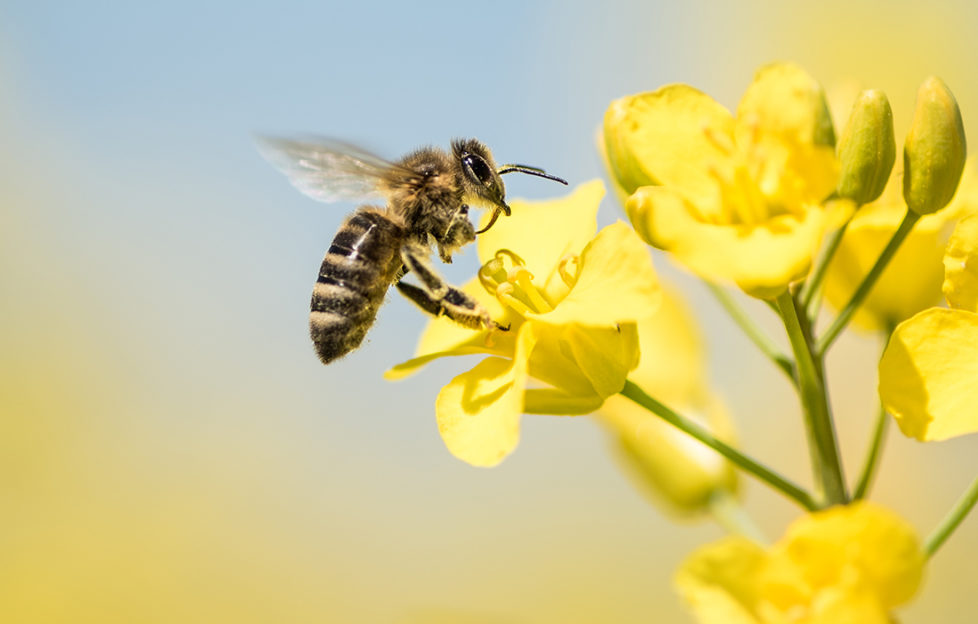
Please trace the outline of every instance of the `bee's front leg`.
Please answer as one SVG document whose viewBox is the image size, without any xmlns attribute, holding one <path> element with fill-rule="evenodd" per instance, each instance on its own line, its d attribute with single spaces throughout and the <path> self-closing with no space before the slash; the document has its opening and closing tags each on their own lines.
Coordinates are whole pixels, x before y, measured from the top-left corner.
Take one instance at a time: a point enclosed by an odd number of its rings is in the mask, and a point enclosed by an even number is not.
<svg viewBox="0 0 978 624">
<path fill-rule="evenodd" d="M 425 249 L 421 246 L 411 245 L 403 248 L 401 255 L 406 269 L 417 276 L 421 283 L 421 287 L 401 281 L 396 282 L 396 286 L 401 293 L 425 311 L 435 316 L 444 315 L 459 324 L 474 329 L 485 328 L 502 328 L 499 324 L 492 320 L 487 310 L 471 296 L 449 284 L 430 266 Z"/>
</svg>

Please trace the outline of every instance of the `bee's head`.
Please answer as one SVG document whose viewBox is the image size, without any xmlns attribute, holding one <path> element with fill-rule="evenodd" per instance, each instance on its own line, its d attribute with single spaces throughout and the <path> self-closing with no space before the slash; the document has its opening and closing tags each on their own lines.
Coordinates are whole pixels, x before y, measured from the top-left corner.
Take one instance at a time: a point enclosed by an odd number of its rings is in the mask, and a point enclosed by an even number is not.
<svg viewBox="0 0 978 624">
<path fill-rule="evenodd" d="M 494 219 L 501 212 L 508 216 L 511 212 L 510 208 L 505 202 L 505 188 L 489 150 L 485 145 L 474 139 L 454 140 L 452 144 L 453 155 L 458 165 L 465 201 L 490 208 L 494 210 Z"/>
<path fill-rule="evenodd" d="M 525 173 L 567 184 L 564 180 L 547 174 L 541 169 L 525 165 L 511 164 L 497 168 L 488 147 L 474 139 L 452 141 L 453 155 L 461 170 L 460 175 L 463 187 L 463 193 L 467 200 L 482 204 L 493 209 L 493 213 L 488 224 L 475 234 L 483 233 L 493 225 L 501 213 L 507 216 L 511 215 L 511 209 L 505 202 L 505 188 L 501 178 L 502 174 L 513 172 Z"/>
</svg>

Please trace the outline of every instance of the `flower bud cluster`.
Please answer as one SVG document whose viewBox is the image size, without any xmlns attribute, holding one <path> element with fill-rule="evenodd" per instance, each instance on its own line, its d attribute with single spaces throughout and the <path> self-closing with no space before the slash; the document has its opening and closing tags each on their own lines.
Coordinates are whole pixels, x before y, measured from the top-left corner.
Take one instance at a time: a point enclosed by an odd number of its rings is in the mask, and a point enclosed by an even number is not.
<svg viewBox="0 0 978 624">
<path fill-rule="evenodd" d="M 908 209 L 919 215 L 930 214 L 946 206 L 954 195 L 963 171 L 966 155 L 966 143 L 961 115 L 954 97 L 940 78 L 930 77 L 920 87 L 910 130 L 904 145 L 904 166 L 903 193 Z M 891 108 L 885 94 L 875 88 L 860 93 L 838 146 L 840 176 L 836 193 L 861 205 L 874 201 L 881 195 L 893 168 L 896 149 Z"/>
</svg>

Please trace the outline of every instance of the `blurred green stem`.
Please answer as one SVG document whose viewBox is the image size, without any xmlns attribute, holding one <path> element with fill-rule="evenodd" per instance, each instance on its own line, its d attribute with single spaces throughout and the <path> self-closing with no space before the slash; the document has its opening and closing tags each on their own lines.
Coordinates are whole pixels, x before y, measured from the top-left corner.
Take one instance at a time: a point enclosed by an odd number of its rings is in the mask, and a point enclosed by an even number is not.
<svg viewBox="0 0 978 624">
<path fill-rule="evenodd" d="M 888 429 L 889 419 L 885 409 L 880 405 L 865 462 L 863 469 L 854 489 L 853 496 L 854 500 L 864 499 L 877 471 L 881 454 L 883 442 Z"/>
<path fill-rule="evenodd" d="M 925 541 L 924 549 L 928 557 L 933 556 L 935 553 L 961 523 L 978 501 L 978 478 L 976 478 L 948 514 Z"/>
<path fill-rule="evenodd" d="M 802 307 L 810 319 L 815 319 L 817 315 L 820 289 L 828 268 L 839 246 L 848 226 L 848 221 L 830 235 L 824 252 L 812 274 L 803 286 L 799 296 Z"/>
<path fill-rule="evenodd" d="M 789 357 L 782 353 L 774 343 L 753 321 L 735 301 L 725 289 L 711 282 L 705 281 L 707 287 L 729 315 L 738 325 L 756 346 L 781 370 L 794 382 L 794 364 Z"/>
<path fill-rule="evenodd" d="M 710 512 L 716 522 L 732 534 L 745 536 L 759 544 L 767 544 L 767 540 L 759 528 L 734 495 L 726 491 L 721 491 L 716 493 L 710 498 L 709 505 Z"/>
<path fill-rule="evenodd" d="M 863 280 L 849 301 L 818 341 L 814 353 L 821 358 L 851 319 L 853 315 L 862 303 L 897 250 L 921 216 L 908 210 L 897 230 L 892 237 L 872 268 Z"/>
<path fill-rule="evenodd" d="M 810 494 L 795 484 L 712 435 L 707 429 L 679 414 L 645 393 L 640 387 L 627 380 L 621 394 L 713 449 L 747 472 L 793 499 L 807 510 L 814 510 L 819 507 Z"/>
</svg>

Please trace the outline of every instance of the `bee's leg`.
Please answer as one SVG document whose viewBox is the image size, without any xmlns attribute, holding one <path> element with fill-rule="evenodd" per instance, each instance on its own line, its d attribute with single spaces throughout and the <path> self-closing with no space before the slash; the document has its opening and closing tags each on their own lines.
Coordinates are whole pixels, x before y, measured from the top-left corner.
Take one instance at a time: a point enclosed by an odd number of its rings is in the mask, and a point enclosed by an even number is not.
<svg viewBox="0 0 978 624">
<path fill-rule="evenodd" d="M 450 302 L 448 298 L 438 299 L 423 289 L 411 284 L 402 281 L 395 285 L 402 294 L 427 312 L 435 316 L 443 315 L 464 326 L 474 329 L 479 329 L 487 322 L 491 324 L 478 304 L 474 302 L 467 302 L 461 304 Z"/>
<path fill-rule="evenodd" d="M 499 325 L 491 320 L 487 310 L 471 296 L 445 282 L 429 264 L 422 248 L 406 247 L 402 251 L 402 257 L 406 269 L 416 275 L 422 284 L 421 288 L 400 280 L 396 284 L 398 290 L 425 311 L 435 316 L 444 315 L 461 325 L 475 329 L 483 327 L 495 328 Z"/>
</svg>

